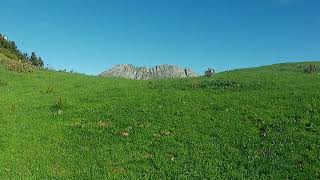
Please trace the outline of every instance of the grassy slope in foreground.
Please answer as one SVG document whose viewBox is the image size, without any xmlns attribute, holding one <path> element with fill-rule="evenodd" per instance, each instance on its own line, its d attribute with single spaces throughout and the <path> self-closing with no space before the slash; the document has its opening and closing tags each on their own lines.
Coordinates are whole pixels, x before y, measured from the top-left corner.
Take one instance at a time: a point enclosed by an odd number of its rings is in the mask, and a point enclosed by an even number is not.
<svg viewBox="0 0 320 180">
<path fill-rule="evenodd" d="M 8 71 L 0 67 L 0 178 L 33 178 L 40 179 L 55 178 L 140 178 L 145 177 L 152 178 L 255 178 L 282 179 L 286 178 L 313 179 L 320 177 L 320 90 L 320 74 L 303 74 L 303 64 L 282 64 L 222 73 L 211 79 L 201 78 L 141 81 L 95 77 L 45 71 L 38 71 L 27 74 Z"/>
</svg>

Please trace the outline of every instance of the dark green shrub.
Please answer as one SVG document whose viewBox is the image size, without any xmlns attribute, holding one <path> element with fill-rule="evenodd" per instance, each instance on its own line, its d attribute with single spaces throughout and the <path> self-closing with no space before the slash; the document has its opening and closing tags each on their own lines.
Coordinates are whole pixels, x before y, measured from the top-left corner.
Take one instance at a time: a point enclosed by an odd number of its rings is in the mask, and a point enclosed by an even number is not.
<svg viewBox="0 0 320 180">
<path fill-rule="evenodd" d="M 215 70 L 212 68 L 208 68 L 208 70 L 206 70 L 204 76 L 209 77 L 213 77 L 215 74 Z"/>
<path fill-rule="evenodd" d="M 304 70 L 304 72 L 310 74 L 315 73 L 320 71 L 320 68 L 318 66 L 310 64 L 311 65 L 306 66 Z"/>
</svg>

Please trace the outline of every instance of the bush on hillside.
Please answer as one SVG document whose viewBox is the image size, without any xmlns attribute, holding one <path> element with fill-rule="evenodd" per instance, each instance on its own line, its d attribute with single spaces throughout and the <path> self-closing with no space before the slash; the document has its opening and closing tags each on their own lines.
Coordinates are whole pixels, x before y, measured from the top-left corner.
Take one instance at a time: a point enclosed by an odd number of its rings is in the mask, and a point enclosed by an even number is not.
<svg viewBox="0 0 320 180">
<path fill-rule="evenodd" d="M 215 70 L 212 68 L 208 68 L 207 72 L 206 70 L 204 76 L 209 77 L 213 77 L 215 74 Z"/>
<path fill-rule="evenodd" d="M 304 70 L 304 72 L 309 74 L 319 72 L 320 70 L 320 68 L 318 66 L 310 64 L 311 65 L 306 66 Z"/>
</svg>

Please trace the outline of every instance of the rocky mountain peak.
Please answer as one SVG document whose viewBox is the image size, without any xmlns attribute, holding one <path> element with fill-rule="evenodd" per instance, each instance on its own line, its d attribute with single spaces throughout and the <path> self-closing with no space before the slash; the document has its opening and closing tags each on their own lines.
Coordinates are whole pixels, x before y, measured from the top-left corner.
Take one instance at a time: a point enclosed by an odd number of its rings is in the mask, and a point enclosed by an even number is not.
<svg viewBox="0 0 320 180">
<path fill-rule="evenodd" d="M 154 67 L 148 68 L 150 67 L 135 67 L 134 65 L 130 64 L 119 64 L 108 70 L 100 74 L 100 76 L 109 77 L 117 77 L 131 79 L 140 79 L 145 80 L 149 79 L 162 78 L 177 78 L 192 77 L 196 77 L 198 76 L 192 69 L 188 68 L 182 68 L 176 65 L 170 65 L 166 64 L 162 65 L 158 65 Z"/>
</svg>

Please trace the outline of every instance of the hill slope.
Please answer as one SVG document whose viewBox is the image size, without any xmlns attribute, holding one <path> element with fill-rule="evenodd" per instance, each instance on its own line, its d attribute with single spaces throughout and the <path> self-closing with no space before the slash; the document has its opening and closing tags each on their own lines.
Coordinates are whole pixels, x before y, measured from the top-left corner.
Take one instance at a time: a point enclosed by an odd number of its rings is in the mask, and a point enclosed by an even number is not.
<svg viewBox="0 0 320 180">
<path fill-rule="evenodd" d="M 195 78 L 164 80 L 136 81 L 121 79 L 114 79 L 37 70 L 28 74 L 8 71 L 0 65 L 0 178 L 34 178 L 38 179 L 57 178 L 91 179 L 112 178 L 235 178 L 269 178 L 282 179 L 286 178 L 313 179 L 320 178 L 320 74 L 303 74 L 303 63 L 283 64 L 220 73 L 212 79 L 202 78 Z"/>
</svg>

